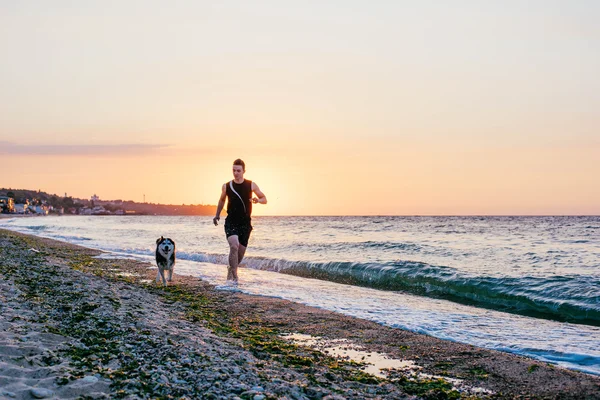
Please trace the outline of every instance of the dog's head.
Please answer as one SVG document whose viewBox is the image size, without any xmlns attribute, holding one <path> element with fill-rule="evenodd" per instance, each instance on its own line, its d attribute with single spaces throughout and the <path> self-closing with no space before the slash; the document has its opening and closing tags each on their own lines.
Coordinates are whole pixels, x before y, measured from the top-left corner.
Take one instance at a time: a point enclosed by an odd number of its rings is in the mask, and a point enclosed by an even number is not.
<svg viewBox="0 0 600 400">
<path fill-rule="evenodd" d="M 158 252 L 166 258 L 169 258 L 171 254 L 173 254 L 175 250 L 175 243 L 172 239 L 161 236 L 156 242 Z"/>
</svg>

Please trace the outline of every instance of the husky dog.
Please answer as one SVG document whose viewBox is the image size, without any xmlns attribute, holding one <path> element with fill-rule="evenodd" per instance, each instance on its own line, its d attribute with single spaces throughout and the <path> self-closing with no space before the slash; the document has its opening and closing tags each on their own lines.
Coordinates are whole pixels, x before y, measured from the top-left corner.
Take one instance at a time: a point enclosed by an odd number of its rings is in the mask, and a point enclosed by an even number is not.
<svg viewBox="0 0 600 400">
<path fill-rule="evenodd" d="M 158 268 L 158 273 L 156 278 L 156 282 L 159 283 L 161 278 L 164 285 L 167 286 L 167 281 L 171 283 L 174 266 L 176 261 L 175 248 L 175 243 L 172 239 L 161 236 L 160 238 L 156 240 L 157 247 L 156 252 L 156 261 Z M 168 270 L 168 279 L 165 280 L 164 270 Z"/>
</svg>

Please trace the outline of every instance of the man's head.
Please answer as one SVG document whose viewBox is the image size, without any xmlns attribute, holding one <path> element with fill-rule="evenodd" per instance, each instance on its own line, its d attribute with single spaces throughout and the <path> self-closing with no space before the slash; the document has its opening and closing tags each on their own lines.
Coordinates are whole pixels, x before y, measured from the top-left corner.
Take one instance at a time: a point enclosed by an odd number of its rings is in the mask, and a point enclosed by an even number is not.
<svg viewBox="0 0 600 400">
<path fill-rule="evenodd" d="M 245 170 L 245 165 L 244 161 L 240 159 L 236 159 L 233 163 L 233 167 L 232 167 L 234 178 L 235 180 L 243 179 L 243 177 Z"/>
</svg>

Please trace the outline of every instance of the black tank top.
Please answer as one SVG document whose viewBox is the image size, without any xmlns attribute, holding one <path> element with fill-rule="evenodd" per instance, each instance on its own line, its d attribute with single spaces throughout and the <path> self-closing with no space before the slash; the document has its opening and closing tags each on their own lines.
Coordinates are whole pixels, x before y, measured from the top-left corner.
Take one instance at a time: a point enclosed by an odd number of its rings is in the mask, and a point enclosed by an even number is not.
<svg viewBox="0 0 600 400">
<path fill-rule="evenodd" d="M 252 181 L 246 179 L 240 184 L 231 181 L 226 184 L 226 192 L 228 201 L 227 208 L 227 218 L 230 222 L 247 223 L 251 221 L 252 205 L 251 199 L 252 193 Z M 232 190 L 232 186 L 235 191 Z"/>
</svg>

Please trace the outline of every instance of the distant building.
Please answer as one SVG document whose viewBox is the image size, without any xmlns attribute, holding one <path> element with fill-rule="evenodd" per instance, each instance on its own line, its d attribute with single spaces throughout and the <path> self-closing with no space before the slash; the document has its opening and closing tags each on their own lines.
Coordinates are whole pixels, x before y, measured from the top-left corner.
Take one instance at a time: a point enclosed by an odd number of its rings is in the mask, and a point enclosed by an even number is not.
<svg viewBox="0 0 600 400">
<path fill-rule="evenodd" d="M 79 212 L 80 215 L 91 215 L 92 213 L 92 209 L 88 207 L 84 207 L 80 209 Z"/>
<path fill-rule="evenodd" d="M 18 214 L 24 214 L 28 212 L 28 210 L 29 204 L 16 203 L 14 206 L 14 212 Z"/>
<path fill-rule="evenodd" d="M 47 206 L 43 206 L 37 205 L 35 206 L 29 206 L 29 210 L 30 210 L 34 213 L 41 215 L 47 215 L 48 213 L 48 208 Z"/>
<path fill-rule="evenodd" d="M 94 202 L 96 202 L 100 201 L 99 195 L 98 197 L 95 193 L 93 196 L 92 195 L 90 200 Z"/>
<path fill-rule="evenodd" d="M 0 196 L 0 212 L 9 213 L 14 213 L 14 199 L 10 197 L 6 196 Z"/>
<path fill-rule="evenodd" d="M 102 206 L 95 206 L 92 210 L 91 214 L 94 215 L 104 215 L 111 214 Z"/>
</svg>

